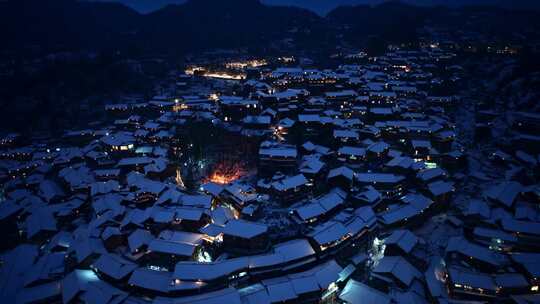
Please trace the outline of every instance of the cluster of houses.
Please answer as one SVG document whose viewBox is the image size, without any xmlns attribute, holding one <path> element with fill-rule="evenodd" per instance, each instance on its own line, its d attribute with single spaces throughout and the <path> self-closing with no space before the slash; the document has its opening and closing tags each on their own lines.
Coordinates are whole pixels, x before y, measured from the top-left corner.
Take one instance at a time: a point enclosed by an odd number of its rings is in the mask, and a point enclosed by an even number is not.
<svg viewBox="0 0 540 304">
<path fill-rule="evenodd" d="M 504 182 L 479 191 L 479 199 L 471 200 L 457 214 L 453 199 L 466 184 L 467 154 L 456 138 L 454 112 L 461 99 L 453 94 L 435 96 L 433 88 L 452 80 L 462 71 L 445 68 L 456 63 L 452 53 L 428 48 L 414 51 L 394 50 L 379 58 L 365 58 L 329 69 L 251 64 L 248 79 L 235 83 L 235 90 L 215 90 L 158 96 L 149 101 L 109 104 L 105 110 L 112 119 L 96 128 L 66 132 L 62 138 L 28 142 L 13 133 L 0 140 L 0 178 L 3 184 L 0 206 L 0 223 L 5 239 L 0 260 L 0 297 L 11 303 L 447 303 L 454 299 L 488 301 L 500 297 L 517 304 L 538 301 L 538 246 L 540 223 L 536 206 L 540 188 L 528 180 Z M 178 156 L 192 153 L 183 138 L 194 136 L 186 131 L 193 122 L 227 132 L 229 138 L 248 138 L 254 154 L 243 157 L 256 159 L 256 173 L 224 182 L 202 181 L 194 188 L 184 187 Z M 443 222 L 464 232 L 436 244 L 418 231 L 444 214 Z M 538 169 L 538 159 L 526 152 L 510 156 L 501 151 L 489 159 L 495 163 L 533 162 Z M 196 87 L 199 76 L 182 76 L 182 87 Z M 538 125 L 538 121 L 524 114 L 517 123 Z M 245 68 L 245 64 L 230 63 L 233 68 Z M 274 214 L 280 214 L 282 222 L 275 221 Z"/>
</svg>

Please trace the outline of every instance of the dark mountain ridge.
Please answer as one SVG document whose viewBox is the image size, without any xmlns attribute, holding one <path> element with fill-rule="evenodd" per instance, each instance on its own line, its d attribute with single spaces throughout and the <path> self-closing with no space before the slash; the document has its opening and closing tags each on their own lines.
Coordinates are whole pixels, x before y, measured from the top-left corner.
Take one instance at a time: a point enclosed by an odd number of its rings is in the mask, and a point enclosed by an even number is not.
<svg viewBox="0 0 540 304">
<path fill-rule="evenodd" d="M 387 42 L 407 42 L 414 41 L 417 29 L 423 26 L 427 20 L 445 20 L 449 25 L 456 19 L 458 24 L 462 18 L 456 18 L 453 14 L 473 16 L 485 11 L 491 11 L 491 16 L 485 22 L 491 31 L 516 29 L 537 23 L 537 12 L 506 11 L 500 8 L 478 7 L 464 7 L 457 9 L 442 7 L 415 6 L 399 2 L 386 2 L 377 6 L 363 5 L 337 7 L 324 18 L 311 11 L 297 7 L 269 6 L 258 0 L 190 0 L 182 4 L 172 4 L 148 14 L 142 14 L 128 7 L 118 3 L 65 0 L 9 0 L 0 3 L 0 32 L 7 42 L 2 50 L 19 54 L 23 50 L 38 49 L 43 53 L 67 50 L 85 50 L 96 51 L 109 50 L 135 54 L 182 54 L 217 48 L 264 47 L 274 42 L 289 38 L 302 46 L 314 48 L 335 44 L 335 37 L 339 36 L 354 45 L 362 45 L 368 37 L 376 36 Z"/>
<path fill-rule="evenodd" d="M 406 3 L 419 6 L 443 6 L 455 8 L 472 5 L 493 6 L 510 9 L 540 9 L 540 2 L 536 0 L 441 0 L 400 0 Z M 303 8 L 315 12 L 321 16 L 326 16 L 329 12 L 338 7 L 343 6 L 370 5 L 378 5 L 389 0 L 261 0 L 263 4 L 278 6 L 291 6 Z M 169 4 L 181 4 L 186 2 L 186 0 L 86 0 L 89 1 L 112 1 L 122 3 L 142 13 L 146 13 L 155 11 Z"/>
<path fill-rule="evenodd" d="M 165 51 L 172 50 L 181 52 L 218 47 L 236 47 L 255 44 L 278 38 L 291 29 L 297 26 L 309 26 L 323 20 L 314 13 L 300 8 L 270 7 L 262 4 L 256 0 L 192 0 L 180 5 L 169 5 L 150 14 L 141 14 L 119 3 L 91 2 L 68 0 L 12 0 L 0 3 L 0 31 L 9 43 L 8 47 L 13 49 L 39 46 L 45 49 L 55 48 L 60 49 L 114 49 L 139 48 L 145 51 Z"/>
</svg>

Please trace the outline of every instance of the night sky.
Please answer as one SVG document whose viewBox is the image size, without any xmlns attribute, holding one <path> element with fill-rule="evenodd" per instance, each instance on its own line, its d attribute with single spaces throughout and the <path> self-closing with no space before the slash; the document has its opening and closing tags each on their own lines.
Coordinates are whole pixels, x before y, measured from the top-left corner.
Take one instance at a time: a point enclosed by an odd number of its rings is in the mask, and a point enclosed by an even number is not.
<svg viewBox="0 0 540 304">
<path fill-rule="evenodd" d="M 274 5 L 290 5 L 297 6 L 309 9 L 323 15 L 338 6 L 343 5 L 372 4 L 378 4 L 387 0 L 260 0 L 264 3 Z M 533 6 L 537 9 L 540 5 L 538 0 L 516 0 L 512 1 L 506 0 L 403 0 L 400 2 L 405 2 L 418 5 L 438 5 L 455 6 L 476 4 L 485 5 L 487 4 L 507 7 L 524 8 L 528 8 Z M 96 0 L 99 1 L 112 1 L 124 3 L 140 12 L 145 13 L 156 10 L 168 4 L 181 4 L 187 0 Z"/>
</svg>

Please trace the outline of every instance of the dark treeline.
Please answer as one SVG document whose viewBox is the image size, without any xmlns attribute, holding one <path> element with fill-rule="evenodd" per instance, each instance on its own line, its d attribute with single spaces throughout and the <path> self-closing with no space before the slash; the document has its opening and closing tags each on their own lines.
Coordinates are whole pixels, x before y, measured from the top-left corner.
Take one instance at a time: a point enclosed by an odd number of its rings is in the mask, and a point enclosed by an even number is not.
<svg viewBox="0 0 540 304">
<path fill-rule="evenodd" d="M 95 109 L 103 109 L 103 102 L 118 100 L 127 92 L 143 96 L 150 94 L 152 89 L 152 79 L 129 61 L 120 61 L 112 56 L 99 56 L 95 58 L 84 58 L 66 61 L 66 60 L 46 62 L 34 70 L 29 70 L 28 64 L 14 64 L 15 68 L 12 75 L 3 80 L 3 84 L 0 88 L 0 129 L 27 132 L 45 130 L 62 132 L 62 128 L 69 126 L 74 128 L 83 126 L 94 118 L 93 114 L 100 113 Z"/>
</svg>

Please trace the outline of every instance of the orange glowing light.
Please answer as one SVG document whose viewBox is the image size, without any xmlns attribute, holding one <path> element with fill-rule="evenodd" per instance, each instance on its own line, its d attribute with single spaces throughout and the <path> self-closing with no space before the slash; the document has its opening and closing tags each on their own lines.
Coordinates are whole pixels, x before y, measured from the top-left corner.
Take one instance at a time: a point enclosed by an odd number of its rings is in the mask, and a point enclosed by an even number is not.
<svg viewBox="0 0 540 304">
<path fill-rule="evenodd" d="M 228 184 L 242 177 L 245 173 L 244 167 L 240 164 L 235 163 L 233 164 L 221 163 L 216 165 L 213 171 L 208 178 L 208 181 L 213 182 L 219 184 Z"/>
</svg>

